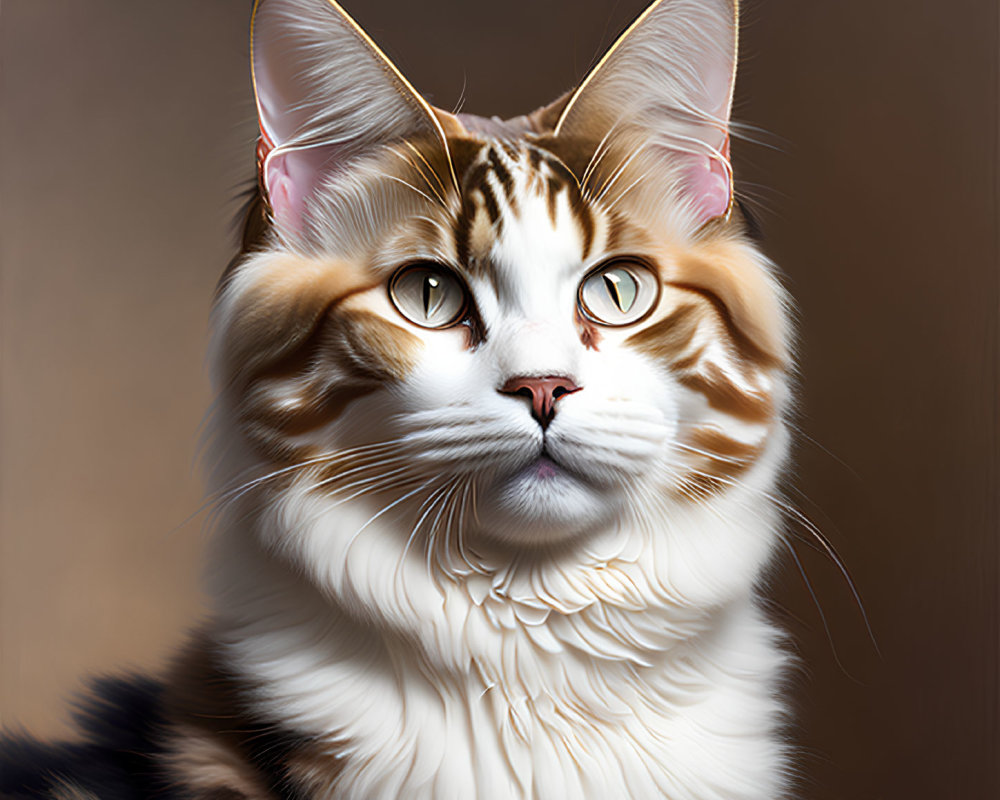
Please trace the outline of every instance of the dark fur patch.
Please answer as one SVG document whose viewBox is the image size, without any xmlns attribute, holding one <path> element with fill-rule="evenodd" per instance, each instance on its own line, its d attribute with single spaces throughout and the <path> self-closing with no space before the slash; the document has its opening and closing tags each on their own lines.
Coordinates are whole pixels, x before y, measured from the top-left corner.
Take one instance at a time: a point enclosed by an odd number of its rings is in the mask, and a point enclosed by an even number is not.
<svg viewBox="0 0 1000 800">
<path fill-rule="evenodd" d="M 170 788 L 160 766 L 161 738 L 164 723 L 162 713 L 163 685 L 155 681 L 136 676 L 125 679 L 101 679 L 94 682 L 92 693 L 79 704 L 75 719 L 83 735 L 83 742 L 45 744 L 26 736 L 16 736 L 0 740 L 0 797 L 19 800 L 54 797 L 59 790 L 71 787 L 81 793 L 88 792 L 100 800 L 180 800 L 183 796 Z"/>
<path fill-rule="evenodd" d="M 253 791 L 252 799 L 305 800 L 308 796 L 293 774 L 303 758 L 314 757 L 309 742 L 282 727 L 250 715 L 249 688 L 220 664 L 208 639 L 198 636 L 165 683 L 140 676 L 96 680 L 74 714 L 81 740 L 46 744 L 24 734 L 0 738 L 0 797 L 4 800 L 90 800 L 242 800 L 249 796 L 236 785 L 199 786 L 176 768 L 176 738 L 184 732 L 196 732 L 203 740 L 231 748 L 259 791 Z"/>
<path fill-rule="evenodd" d="M 198 635 L 181 654 L 171 671 L 164 699 L 164 714 L 169 724 L 179 730 L 192 732 L 207 741 L 212 741 L 235 752 L 253 774 L 255 783 L 265 787 L 268 795 L 276 800 L 307 800 L 307 794 L 300 789 L 291 772 L 291 760 L 310 749 L 308 741 L 275 723 L 258 718 L 251 711 L 254 704 L 252 687 L 229 670 L 218 655 L 218 650 L 208 636 Z M 222 800 L 221 787 L 211 789 L 215 797 Z"/>
</svg>

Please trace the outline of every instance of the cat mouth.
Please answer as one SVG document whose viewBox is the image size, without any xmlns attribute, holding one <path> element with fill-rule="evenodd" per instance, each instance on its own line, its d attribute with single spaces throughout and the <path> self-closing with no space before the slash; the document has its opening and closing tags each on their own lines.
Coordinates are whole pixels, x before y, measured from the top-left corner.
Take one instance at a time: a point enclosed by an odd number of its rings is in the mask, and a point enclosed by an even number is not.
<svg viewBox="0 0 1000 800">
<path fill-rule="evenodd" d="M 488 530 L 491 534 L 523 544 L 530 543 L 553 542 L 592 527 L 605 518 L 608 505 L 601 490 L 542 445 L 526 456 L 526 463 L 510 476 L 499 476 L 489 490 L 482 492 L 483 508 L 487 510 L 491 523 Z"/>
<path fill-rule="evenodd" d="M 522 475 L 530 476 L 540 481 L 551 481 L 563 476 L 570 476 L 577 477 L 575 473 L 558 460 L 548 449 L 547 444 L 543 443 L 542 447 L 535 459 L 522 471 Z"/>
<path fill-rule="evenodd" d="M 536 479 L 543 480 L 551 480 L 556 478 L 563 470 L 562 466 L 556 462 L 544 449 L 538 457 L 527 469 Z"/>
</svg>

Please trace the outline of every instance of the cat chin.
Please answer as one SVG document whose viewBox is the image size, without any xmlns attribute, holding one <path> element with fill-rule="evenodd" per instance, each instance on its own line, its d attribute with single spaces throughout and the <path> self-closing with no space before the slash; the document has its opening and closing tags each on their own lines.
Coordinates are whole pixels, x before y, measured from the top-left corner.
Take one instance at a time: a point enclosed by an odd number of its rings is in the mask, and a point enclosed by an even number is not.
<svg viewBox="0 0 1000 800">
<path fill-rule="evenodd" d="M 513 475 L 499 480 L 479 501 L 479 519 L 485 522 L 481 530 L 482 535 L 518 545 L 550 546 L 592 533 L 612 523 L 617 509 L 607 492 L 590 484 L 568 470 L 543 456 Z"/>
</svg>

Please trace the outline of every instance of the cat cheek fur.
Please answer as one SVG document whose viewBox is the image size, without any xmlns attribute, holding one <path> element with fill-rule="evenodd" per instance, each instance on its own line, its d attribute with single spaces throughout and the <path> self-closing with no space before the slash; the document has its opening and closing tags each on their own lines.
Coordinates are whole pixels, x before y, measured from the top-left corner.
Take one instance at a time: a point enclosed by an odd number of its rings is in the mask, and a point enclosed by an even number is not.
<svg viewBox="0 0 1000 800">
<path fill-rule="evenodd" d="M 352 402 L 389 383 L 400 381 L 412 370 L 422 345 L 417 336 L 384 316 L 386 309 L 376 300 L 383 292 L 381 277 L 347 262 L 293 255 L 260 255 L 229 277 L 217 300 L 215 316 L 222 321 L 214 348 L 216 373 L 223 376 L 222 396 L 250 438 L 268 458 L 288 461 L 310 455 L 309 433 L 329 425 Z"/>
</svg>

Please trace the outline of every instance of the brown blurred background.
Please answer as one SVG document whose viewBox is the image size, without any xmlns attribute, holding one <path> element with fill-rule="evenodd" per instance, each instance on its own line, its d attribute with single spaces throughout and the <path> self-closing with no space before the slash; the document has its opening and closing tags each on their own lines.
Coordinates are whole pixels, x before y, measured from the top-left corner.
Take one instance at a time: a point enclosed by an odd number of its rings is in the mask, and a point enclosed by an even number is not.
<svg viewBox="0 0 1000 800">
<path fill-rule="evenodd" d="M 1000 796 L 998 550 L 998 184 L 998 4 L 990 0 L 757 1 L 745 4 L 736 118 L 759 129 L 734 149 L 738 182 L 762 217 L 768 251 L 782 267 L 799 307 L 802 380 L 794 501 L 835 544 L 854 577 L 879 645 L 877 653 L 849 589 L 832 563 L 801 542 L 796 548 L 827 624 L 787 552 L 774 578 L 773 600 L 804 665 L 789 686 L 798 710 L 792 734 L 801 746 L 804 798 L 994 798 Z M 198 565 L 203 538 L 197 464 L 199 428 L 210 400 L 204 366 L 207 314 L 215 281 L 233 250 L 236 197 L 252 174 L 253 111 L 247 74 L 248 1 L 5 0 L 0 11 L 0 265 L 2 269 L 2 458 L 0 462 L 0 704 L 4 724 L 51 736 L 68 732 L 66 704 L 85 673 L 157 666 L 199 614 Z M 575 83 L 600 50 L 644 6 L 643 0 L 506 0 L 502 3 L 358 0 L 347 5 L 432 102 L 478 113 L 512 115 L 542 104 Z"/>
</svg>

